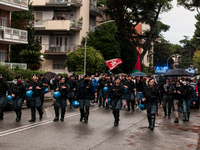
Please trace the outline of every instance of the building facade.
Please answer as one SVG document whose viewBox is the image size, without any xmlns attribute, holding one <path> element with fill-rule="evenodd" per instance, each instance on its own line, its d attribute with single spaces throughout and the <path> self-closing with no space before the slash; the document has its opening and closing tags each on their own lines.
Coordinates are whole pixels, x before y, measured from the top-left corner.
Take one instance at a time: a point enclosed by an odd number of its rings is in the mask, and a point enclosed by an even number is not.
<svg viewBox="0 0 200 150">
<path fill-rule="evenodd" d="M 10 60 L 9 56 L 10 50 L 10 45 L 13 44 L 27 44 L 27 34 L 28 34 L 26 30 L 21 30 L 13 28 L 12 29 L 11 22 L 11 12 L 16 11 L 21 11 L 28 10 L 28 0 L 0 0 L 0 63 L 9 62 Z"/>
<path fill-rule="evenodd" d="M 96 25 L 96 17 L 103 15 L 103 10 L 99 9 L 96 5 L 96 0 L 33 0 L 33 4 L 35 20 L 34 26 L 35 28 L 35 34 L 37 38 L 41 41 L 42 47 L 41 51 L 44 55 L 44 60 L 42 63 L 42 69 L 46 71 L 50 71 L 58 73 L 68 73 L 67 68 L 64 67 L 64 63 L 66 58 L 66 54 L 70 52 L 74 51 L 81 46 L 82 38 L 85 37 L 90 28 Z"/>
</svg>

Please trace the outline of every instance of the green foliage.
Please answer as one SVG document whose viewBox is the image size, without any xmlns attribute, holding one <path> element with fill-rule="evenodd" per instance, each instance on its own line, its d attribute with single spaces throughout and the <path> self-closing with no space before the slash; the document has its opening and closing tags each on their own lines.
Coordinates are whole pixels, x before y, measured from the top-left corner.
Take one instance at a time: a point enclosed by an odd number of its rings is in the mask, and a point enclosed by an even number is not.
<svg viewBox="0 0 200 150">
<path fill-rule="evenodd" d="M 197 14 L 195 17 L 197 21 L 195 25 L 195 29 L 196 27 L 193 38 L 191 40 L 192 45 L 198 50 L 200 50 L 200 14 Z"/>
<path fill-rule="evenodd" d="M 193 8 L 197 8 L 200 7 L 200 1 L 198 0 L 177 0 L 178 5 L 184 6 L 185 8 L 191 11 L 192 11 L 196 10 Z"/>
<path fill-rule="evenodd" d="M 0 63 L 0 74 L 2 74 L 2 75 L 6 81 L 12 81 L 14 78 L 15 80 L 15 78 L 17 75 L 14 71 L 9 69 L 5 66 L 2 66 Z"/>
<path fill-rule="evenodd" d="M 92 47 L 87 47 L 86 52 L 86 71 L 87 74 L 93 74 L 97 72 L 100 73 L 105 72 L 106 64 L 104 59 L 100 51 L 96 50 Z M 66 58 L 65 65 L 66 66 L 68 67 L 68 71 L 76 71 L 83 72 L 84 70 L 84 56 L 85 48 L 80 48 L 75 51 L 68 54 Z"/>
<path fill-rule="evenodd" d="M 77 75 L 83 75 L 85 73 L 83 72 L 77 72 Z"/>
<path fill-rule="evenodd" d="M 58 73 L 58 76 L 62 76 L 66 78 L 68 74 L 64 73 Z"/>
<path fill-rule="evenodd" d="M 26 63 L 28 64 L 28 68 L 32 70 L 36 70 L 40 68 L 40 62 L 44 60 L 40 59 L 41 54 L 40 51 L 42 49 L 41 44 L 39 41 L 40 40 L 35 39 L 35 34 L 34 36 L 35 30 L 33 27 L 33 23 L 35 19 L 33 13 L 34 10 L 33 9 L 32 2 L 29 1 L 29 6 L 28 4 L 29 9 L 28 11 L 12 12 L 11 18 L 16 20 L 21 19 L 25 19 L 27 20 L 27 24 L 28 38 L 28 44 L 11 45 L 11 49 L 10 56 L 11 62 L 22 63 L 20 62 Z M 14 26 L 17 28 L 21 28 L 20 27 L 25 25 L 22 24 L 18 24 Z M 29 60 L 30 59 L 32 60 Z"/>
</svg>

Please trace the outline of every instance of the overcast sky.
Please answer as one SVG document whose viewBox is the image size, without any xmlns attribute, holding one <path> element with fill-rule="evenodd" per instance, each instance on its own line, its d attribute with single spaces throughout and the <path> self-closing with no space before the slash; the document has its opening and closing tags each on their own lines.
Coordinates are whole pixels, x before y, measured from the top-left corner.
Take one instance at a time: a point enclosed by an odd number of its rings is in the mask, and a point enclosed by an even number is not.
<svg viewBox="0 0 200 150">
<path fill-rule="evenodd" d="M 194 34 L 195 28 L 194 24 L 195 25 L 197 21 L 195 18 L 195 16 L 197 13 L 197 11 L 192 12 L 182 7 L 183 6 L 177 7 L 177 0 L 173 0 L 173 10 L 172 8 L 170 12 L 160 14 L 160 18 L 163 23 L 169 25 L 170 27 L 169 31 L 165 32 L 162 33 L 167 41 L 168 41 L 173 44 L 180 44 L 179 41 L 183 39 L 184 39 L 184 35 L 189 36 L 189 38 L 192 38 Z"/>
</svg>

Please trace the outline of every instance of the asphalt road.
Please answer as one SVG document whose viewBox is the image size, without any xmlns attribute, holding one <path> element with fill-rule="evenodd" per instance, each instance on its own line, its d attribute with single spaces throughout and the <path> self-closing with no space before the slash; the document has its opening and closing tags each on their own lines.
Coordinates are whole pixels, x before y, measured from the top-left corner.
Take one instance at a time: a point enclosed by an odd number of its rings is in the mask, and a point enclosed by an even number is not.
<svg viewBox="0 0 200 150">
<path fill-rule="evenodd" d="M 44 107 L 44 116 L 42 121 L 39 121 L 38 112 L 36 115 L 36 123 L 29 123 L 30 115 L 30 109 L 24 108 L 22 111 L 22 119 L 19 123 L 15 121 L 15 113 L 12 111 L 8 111 L 4 113 L 4 120 L 0 121 L 0 149 L 5 150 L 69 150 L 89 150 L 87 149 L 96 150 L 136 150 L 140 149 L 143 150 L 158 150 L 162 149 L 173 150 L 179 150 L 198 149 L 199 131 L 200 127 L 199 114 L 199 110 L 193 110 L 191 114 L 191 121 L 188 123 L 183 123 L 180 119 L 180 123 L 175 125 L 173 122 L 174 120 L 174 113 L 171 120 L 165 119 L 163 117 L 162 108 L 159 112 L 159 115 L 156 120 L 156 126 L 154 131 L 149 130 L 147 127 L 148 124 L 146 116 L 146 111 L 137 110 L 133 112 L 127 112 L 123 107 L 120 113 L 120 123 L 118 127 L 113 126 L 114 119 L 111 110 L 105 110 L 105 108 L 100 108 L 96 105 L 90 107 L 89 121 L 87 124 L 79 121 L 80 116 L 78 109 L 71 109 L 67 105 L 65 120 L 64 122 L 53 122 L 54 114 L 53 106 L 51 106 L 52 102 L 45 102 Z"/>
</svg>

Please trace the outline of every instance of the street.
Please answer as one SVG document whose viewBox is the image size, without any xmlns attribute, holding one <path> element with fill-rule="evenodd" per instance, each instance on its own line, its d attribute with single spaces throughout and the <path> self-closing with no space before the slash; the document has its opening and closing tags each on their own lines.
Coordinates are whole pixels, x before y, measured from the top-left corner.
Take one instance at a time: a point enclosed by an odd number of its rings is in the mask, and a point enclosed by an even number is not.
<svg viewBox="0 0 200 150">
<path fill-rule="evenodd" d="M 4 120 L 0 121 L 0 149 L 5 150 L 46 150 L 56 149 L 63 150 L 67 149 L 78 150 L 87 150 L 89 149 L 94 150 L 99 149 L 97 150 L 128 149 L 155 150 L 166 149 L 175 150 L 181 149 L 185 150 L 192 149 L 199 149 L 198 145 L 200 130 L 199 110 L 195 109 L 192 109 L 191 116 L 191 121 L 184 124 L 180 118 L 180 124 L 174 124 L 174 115 L 172 111 L 172 119 L 163 119 L 163 109 L 159 109 L 159 114 L 156 120 L 156 126 L 154 131 L 149 130 L 146 115 L 146 110 L 142 111 L 138 108 L 133 112 L 127 112 L 125 108 L 122 108 L 120 115 L 120 121 L 119 126 L 115 127 L 113 125 L 114 120 L 111 109 L 107 110 L 102 107 L 99 108 L 97 104 L 90 107 L 90 112 L 88 124 L 79 121 L 79 109 L 70 109 L 68 105 L 66 109 L 65 122 L 53 122 L 54 114 L 54 109 L 49 100 L 44 103 L 44 116 L 42 121 L 39 121 L 38 112 L 36 115 L 36 123 L 30 123 L 27 121 L 31 118 L 30 111 L 31 110 L 26 108 L 22 109 L 22 119 L 19 123 L 15 121 L 15 115 L 14 111 L 8 111 L 4 113 Z"/>
</svg>

